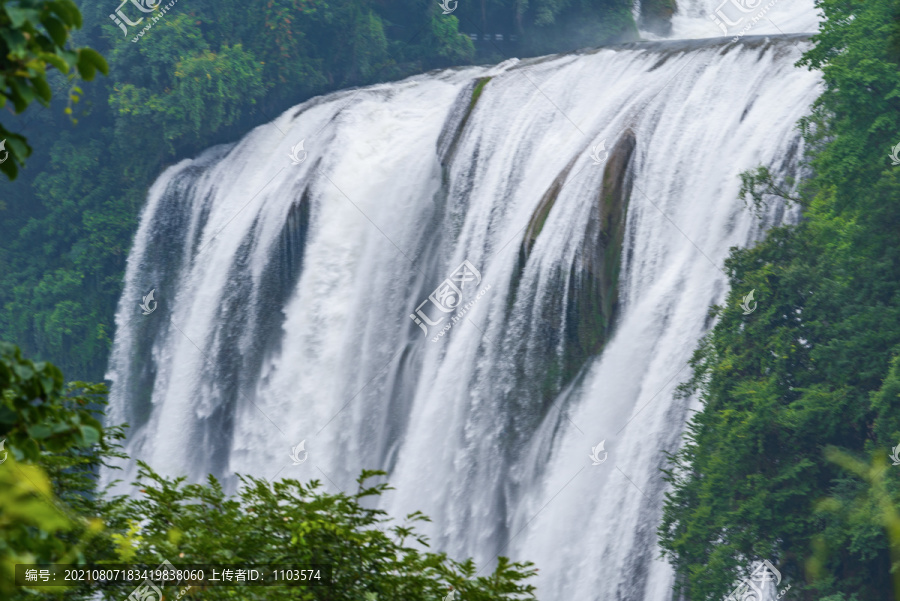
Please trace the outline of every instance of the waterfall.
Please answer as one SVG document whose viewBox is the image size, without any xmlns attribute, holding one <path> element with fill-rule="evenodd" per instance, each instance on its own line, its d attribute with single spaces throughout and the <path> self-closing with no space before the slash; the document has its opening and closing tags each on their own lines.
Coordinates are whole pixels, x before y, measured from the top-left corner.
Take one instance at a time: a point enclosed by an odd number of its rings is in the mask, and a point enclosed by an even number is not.
<svg viewBox="0 0 900 601">
<path fill-rule="evenodd" d="M 676 0 L 677 8 L 672 20 L 672 32 L 671 37 L 679 39 L 708 38 L 722 36 L 730 39 L 746 29 L 745 35 L 760 35 L 764 34 L 779 35 L 791 32 L 813 32 L 817 30 L 820 16 L 813 0 Z M 712 17 L 716 17 L 725 26 L 719 25 Z M 645 37 L 655 37 L 645 32 L 642 32 Z"/>
<path fill-rule="evenodd" d="M 727 295 L 723 263 L 731 247 L 754 244 L 768 227 L 797 219 L 796 209 L 776 204 L 758 218 L 738 200 L 739 172 L 764 164 L 780 176 L 799 176 L 802 141 L 795 125 L 822 89 L 819 75 L 792 66 L 809 43 L 803 36 L 745 37 L 738 45 L 719 40 L 639 43 L 482 67 L 452 69 L 312 99 L 240 139 L 168 168 L 150 189 L 128 264 L 108 377 L 112 382 L 109 422 L 132 424 L 126 452 L 163 472 L 198 480 L 211 471 L 235 489 L 234 472 L 272 478 L 321 479 L 328 490 L 351 492 L 361 468 L 385 469 L 394 488 L 380 503 L 395 517 L 420 509 L 434 521 L 425 528 L 434 546 L 458 558 L 473 556 L 487 573 L 497 554 L 536 561 L 541 600 L 668 600 L 674 576 L 654 542 L 663 499 L 664 451 L 675 450 L 694 401 L 675 399 L 674 388 L 688 377 L 687 360 L 711 324 L 707 309 Z M 134 477 L 132 462 L 103 479 Z M 155 302 L 139 306 L 152 289 Z"/>
</svg>

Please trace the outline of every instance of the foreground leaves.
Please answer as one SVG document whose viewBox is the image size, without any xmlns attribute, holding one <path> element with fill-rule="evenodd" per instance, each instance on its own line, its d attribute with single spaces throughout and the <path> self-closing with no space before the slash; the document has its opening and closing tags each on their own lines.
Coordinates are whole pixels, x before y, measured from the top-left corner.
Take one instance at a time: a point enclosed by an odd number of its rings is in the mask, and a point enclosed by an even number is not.
<svg viewBox="0 0 900 601">
<path fill-rule="evenodd" d="M 52 67 L 67 76 L 71 73 L 85 80 L 93 80 L 97 71 L 108 75 L 109 68 L 104 58 L 94 50 L 87 48 L 69 48 L 67 44 L 72 30 L 82 26 L 82 15 L 73 0 L 0 0 L 0 108 L 8 106 L 16 113 L 22 113 L 35 100 L 45 106 L 49 105 L 53 93 L 48 78 L 48 70 Z M 0 170 L 10 179 L 16 179 L 18 168 L 31 153 L 31 148 L 23 135 L 9 131 L 0 124 L 0 145 L 4 140 L 8 158 L 0 148 Z M 77 89 L 63 84 L 55 93 L 67 90 L 75 102 L 78 97 Z"/>
<path fill-rule="evenodd" d="M 900 572 L 884 515 L 885 506 L 900 507 L 900 467 L 884 471 L 875 494 L 872 479 L 855 477 L 843 468 L 876 458 L 900 442 L 900 333 L 900 169 L 891 168 L 888 152 L 900 139 L 900 0 L 819 0 L 827 19 L 801 63 L 823 71 L 826 89 L 802 124 L 812 178 L 800 184 L 777 181 L 766 167 L 744 174 L 742 193 L 758 212 L 775 198 L 801 203 L 805 217 L 797 226 L 773 229 L 756 248 L 734 250 L 726 264 L 732 289 L 725 306 L 712 309 L 719 321 L 692 358 L 693 376 L 681 392 L 699 397 L 704 407 L 690 423 L 683 449 L 674 455 L 667 476 L 671 484 L 660 529 L 661 544 L 679 572 L 679 586 L 693 601 L 721 599 L 746 575 L 753 561 L 771 560 L 802 600 L 877 601 L 900 600 L 891 576 Z M 747 317 L 739 309 L 740 298 L 752 289 L 757 290 L 758 310 Z"/>
<path fill-rule="evenodd" d="M 240 477 L 242 485 L 236 496 L 226 495 L 220 483 L 211 475 L 205 484 L 186 484 L 183 478 L 164 478 L 140 461 L 137 499 L 118 498 L 110 503 L 106 516 L 110 528 L 120 532 L 118 546 L 121 559 L 139 563 L 156 564 L 167 558 L 174 564 L 331 564 L 333 585 L 316 587 L 191 588 L 185 597 L 209 600 L 242 599 L 302 599 L 406 601 L 413 599 L 442 599 L 452 587 L 466 600 L 534 599 L 534 587 L 524 581 L 536 572 L 529 562 L 514 563 L 500 556 L 494 573 L 478 577 L 474 561 L 455 562 L 444 554 L 428 551 L 428 540 L 416 531 L 415 525 L 429 519 L 418 512 L 408 515 L 402 523 L 395 523 L 381 510 L 371 508 L 377 498 L 390 488 L 384 483 L 370 484 L 385 473 L 365 470 L 357 480 L 358 489 L 352 494 L 323 492 L 319 480 L 304 484 L 291 478 L 272 483 L 252 477 Z M 111 593 L 106 598 L 115 600 L 118 593 Z"/>
</svg>

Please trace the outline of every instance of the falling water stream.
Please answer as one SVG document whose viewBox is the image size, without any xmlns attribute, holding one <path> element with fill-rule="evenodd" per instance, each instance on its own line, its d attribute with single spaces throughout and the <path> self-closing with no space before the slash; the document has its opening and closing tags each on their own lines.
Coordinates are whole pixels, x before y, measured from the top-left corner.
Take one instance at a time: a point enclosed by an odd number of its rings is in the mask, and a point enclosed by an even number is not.
<svg viewBox="0 0 900 601">
<path fill-rule="evenodd" d="M 498 553 L 539 565 L 539 597 L 544 600 L 670 600 L 673 571 L 659 556 L 655 533 L 662 512 L 664 451 L 676 449 L 693 400 L 675 398 L 674 389 L 688 377 L 687 360 L 711 322 L 707 309 L 727 296 L 723 262 L 731 247 L 754 244 L 768 227 L 798 218 L 792 208 L 774 205 L 758 218 L 738 198 L 740 172 L 764 164 L 780 176 L 799 176 L 802 142 L 795 126 L 821 90 L 820 76 L 793 66 L 809 43 L 803 35 L 745 36 L 736 44 L 730 38 L 638 43 L 483 67 L 453 69 L 311 99 L 235 142 L 169 167 L 151 187 L 130 256 L 108 377 L 113 381 L 109 422 L 132 424 L 126 451 L 163 472 L 199 479 L 211 471 L 235 489 L 235 472 L 271 478 L 320 479 L 331 492 L 356 490 L 354 480 L 362 468 L 385 469 L 394 488 L 380 503 L 395 517 L 420 509 L 434 521 L 425 528 L 435 546 L 455 557 L 473 556 L 487 572 Z M 621 221 L 617 231 L 603 230 L 604 211 L 614 203 L 605 177 L 621 179 Z M 447 278 L 462 288 L 461 308 L 447 314 L 437 307 L 445 290 Z M 602 280 L 610 322 L 597 326 L 597 304 L 586 303 Z M 138 304 L 153 289 L 156 309 L 145 316 Z M 419 307 L 437 326 L 419 327 L 411 317 Z M 597 273 L 619 273 L 613 295 Z M 122 473 L 104 473 L 130 482 L 135 469 L 129 462 Z M 675 33 L 691 30 L 685 16 L 675 18 Z M 703 14 L 690 27 L 716 29 Z M 615 258 L 602 269 L 587 257 Z"/>
</svg>

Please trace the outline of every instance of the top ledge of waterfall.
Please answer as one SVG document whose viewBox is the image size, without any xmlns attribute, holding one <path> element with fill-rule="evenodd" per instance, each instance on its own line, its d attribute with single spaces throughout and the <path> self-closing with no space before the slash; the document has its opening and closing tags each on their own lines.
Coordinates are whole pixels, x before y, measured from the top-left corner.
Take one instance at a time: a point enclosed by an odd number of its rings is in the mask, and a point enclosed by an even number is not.
<svg viewBox="0 0 900 601">
<path fill-rule="evenodd" d="M 521 60 L 512 70 L 529 66 L 535 63 L 552 60 L 561 55 L 579 55 L 592 54 L 607 50 L 642 50 L 654 52 L 689 52 L 706 48 L 712 48 L 726 46 L 732 44 L 754 48 L 771 45 L 792 45 L 799 41 L 809 40 L 816 32 L 805 33 L 746 35 L 742 37 L 737 41 L 733 41 L 735 36 L 727 36 L 708 38 L 661 40 L 641 40 L 586 48 L 575 51 Z"/>
</svg>

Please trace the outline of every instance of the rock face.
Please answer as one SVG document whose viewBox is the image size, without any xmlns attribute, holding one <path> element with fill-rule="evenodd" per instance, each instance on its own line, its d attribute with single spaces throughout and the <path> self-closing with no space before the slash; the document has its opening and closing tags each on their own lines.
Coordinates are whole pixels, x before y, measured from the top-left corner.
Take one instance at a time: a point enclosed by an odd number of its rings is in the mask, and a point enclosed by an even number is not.
<svg viewBox="0 0 900 601">
<path fill-rule="evenodd" d="M 628 129 L 615 143 L 605 164 L 601 189 L 586 223 L 583 247 L 576 261 L 557 275 L 565 291 L 560 290 L 558 314 L 545 316 L 546 320 L 558 332 L 547 333 L 553 338 L 561 341 L 565 350 L 562 356 L 549 361 L 547 389 L 572 382 L 587 360 L 598 353 L 610 336 L 618 305 L 618 282 L 627 211 L 631 192 L 631 185 L 629 168 L 636 142 L 634 133 Z M 563 170 L 544 195 L 528 225 L 520 248 L 519 263 L 521 272 L 575 161 Z"/>
<path fill-rule="evenodd" d="M 492 77 L 482 77 L 474 80 L 460 92 L 437 143 L 437 151 L 439 160 L 445 169 L 451 163 L 456 151 L 459 140 L 484 88 Z"/>
<path fill-rule="evenodd" d="M 583 360 L 599 351 L 608 339 L 617 310 L 618 300 L 618 283 L 627 209 L 631 193 L 629 168 L 636 142 L 634 133 L 628 129 L 615 144 L 605 165 L 601 192 L 586 226 L 581 266 L 573 266 L 569 293 L 570 303 L 569 314 L 573 316 L 573 342 Z"/>
<path fill-rule="evenodd" d="M 672 29 L 671 20 L 674 13 L 677 9 L 676 0 L 640 0 L 640 27 L 645 30 L 663 36 L 669 35 Z"/>
<path fill-rule="evenodd" d="M 573 159 L 556 178 L 550 187 L 544 194 L 527 227 L 520 251 L 520 265 L 524 267 L 524 264 L 534 245 L 558 196 L 560 190 L 564 184 L 576 160 L 577 159 Z"/>
</svg>

